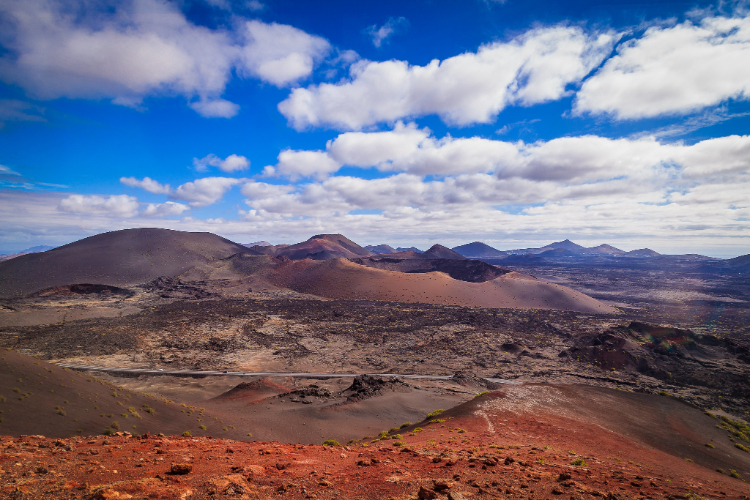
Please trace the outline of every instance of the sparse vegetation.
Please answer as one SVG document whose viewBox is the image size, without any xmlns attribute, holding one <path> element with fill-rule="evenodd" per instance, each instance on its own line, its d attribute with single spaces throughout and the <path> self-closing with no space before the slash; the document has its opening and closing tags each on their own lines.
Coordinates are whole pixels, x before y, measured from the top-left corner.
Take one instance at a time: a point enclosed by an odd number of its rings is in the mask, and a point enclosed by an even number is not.
<svg viewBox="0 0 750 500">
<path fill-rule="evenodd" d="M 336 446 L 341 446 L 341 445 L 337 440 L 331 439 L 327 439 L 329 440 L 325 440 L 322 444 L 323 446 L 327 446 L 331 447 Z"/>
<path fill-rule="evenodd" d="M 576 466 L 586 466 L 586 463 L 584 459 L 579 457 L 571 461 L 570 464 Z"/>
</svg>

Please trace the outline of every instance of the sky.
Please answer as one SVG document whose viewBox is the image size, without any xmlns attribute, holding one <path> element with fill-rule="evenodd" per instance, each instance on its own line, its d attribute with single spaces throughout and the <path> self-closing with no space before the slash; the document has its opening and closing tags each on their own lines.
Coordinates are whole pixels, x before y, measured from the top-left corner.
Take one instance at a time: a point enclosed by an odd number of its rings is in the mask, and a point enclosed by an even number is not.
<svg viewBox="0 0 750 500">
<path fill-rule="evenodd" d="M 239 242 L 295 243 L 320 233 L 341 233 L 361 244 L 428 247 L 482 241 L 502 250 L 538 246 L 568 238 L 586 246 L 608 243 L 626 250 L 648 247 L 665 254 L 697 253 L 726 258 L 750 253 L 750 7 L 747 2 L 683 1 L 416 0 L 412 1 L 188 0 L 5 0 L 0 3 L 0 251 L 12 252 L 36 245 L 59 245 L 106 231 L 143 226 L 212 232 Z"/>
</svg>

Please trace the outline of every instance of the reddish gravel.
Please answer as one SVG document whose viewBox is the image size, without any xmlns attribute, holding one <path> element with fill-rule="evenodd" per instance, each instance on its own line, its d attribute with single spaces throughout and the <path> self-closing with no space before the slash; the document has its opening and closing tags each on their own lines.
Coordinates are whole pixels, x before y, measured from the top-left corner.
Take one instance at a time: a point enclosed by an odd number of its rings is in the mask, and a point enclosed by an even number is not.
<svg viewBox="0 0 750 500">
<path fill-rule="evenodd" d="M 350 498 L 354 499 L 461 498 L 612 498 L 699 498 L 748 498 L 750 487 L 742 481 L 648 447 L 632 439 L 576 419 L 540 410 L 530 413 L 502 410 L 503 392 L 495 392 L 398 431 L 402 439 L 387 438 L 368 445 L 330 446 L 240 442 L 210 438 L 156 437 L 133 438 L 126 436 L 63 439 L 59 440 L 38 437 L 4 438 L 0 442 L 0 494 L 4 498 L 34 499 L 45 498 L 132 499 L 161 498 Z M 581 459 L 585 464 L 571 464 Z"/>
</svg>

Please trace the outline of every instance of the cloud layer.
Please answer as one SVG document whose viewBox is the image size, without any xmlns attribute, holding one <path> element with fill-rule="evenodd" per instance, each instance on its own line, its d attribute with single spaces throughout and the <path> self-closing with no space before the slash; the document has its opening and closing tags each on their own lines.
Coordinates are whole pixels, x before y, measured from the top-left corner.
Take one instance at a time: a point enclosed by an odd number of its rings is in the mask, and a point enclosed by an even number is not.
<svg viewBox="0 0 750 500">
<path fill-rule="evenodd" d="M 617 38 L 611 33 L 587 34 L 578 27 L 557 26 L 548 28 L 533 29 L 509 42 L 498 42 L 484 45 L 475 53 L 466 53 L 441 61 L 435 60 L 425 66 L 413 66 L 404 61 L 362 62 L 352 65 L 350 81 L 334 84 L 323 83 L 305 88 L 295 88 L 287 99 L 279 104 L 279 109 L 296 129 L 321 126 L 355 130 L 381 122 L 394 121 L 403 118 L 436 114 L 449 124 L 462 125 L 490 122 L 506 106 L 516 104 L 526 106 L 558 99 L 566 93 L 566 85 L 579 81 L 603 60 Z"/>
<path fill-rule="evenodd" d="M 279 86 L 285 86 L 311 74 L 315 62 L 323 58 L 331 48 L 328 42 L 290 26 L 238 19 L 234 30 L 210 29 L 190 23 L 173 3 L 154 0 L 133 0 L 92 5 L 88 1 L 66 2 L 55 0 L 9 0 L 0 4 L 0 15 L 4 26 L 0 41 L 9 52 L 0 56 L 0 79 L 20 86 L 37 99 L 72 98 L 107 98 L 118 104 L 137 106 L 147 95 L 180 95 L 187 98 L 191 107 L 205 117 L 232 117 L 238 112 L 239 106 L 220 98 L 234 70 L 243 77 L 252 77 Z"/>
<path fill-rule="evenodd" d="M 637 119 L 664 115 L 683 114 L 718 104 L 731 98 L 747 100 L 750 94 L 750 18 L 709 17 L 695 24 L 689 21 L 669 27 L 651 27 L 641 37 L 632 39 L 619 48 L 617 55 L 609 59 L 599 71 L 585 82 L 576 98 L 574 110 L 578 113 L 610 114 L 619 119 Z"/>
</svg>

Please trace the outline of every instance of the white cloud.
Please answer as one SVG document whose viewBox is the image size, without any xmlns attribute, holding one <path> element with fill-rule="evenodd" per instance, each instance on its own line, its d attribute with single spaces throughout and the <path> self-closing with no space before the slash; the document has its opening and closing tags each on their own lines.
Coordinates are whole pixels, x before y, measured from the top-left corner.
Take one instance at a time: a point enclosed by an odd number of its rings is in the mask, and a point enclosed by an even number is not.
<svg viewBox="0 0 750 500">
<path fill-rule="evenodd" d="M 288 98 L 277 107 L 297 130 L 319 125 L 354 130 L 377 123 L 394 121 L 402 118 L 436 114 L 449 124 L 462 125 L 490 122 L 503 109 L 510 104 L 529 105 L 557 99 L 566 94 L 566 85 L 578 82 L 608 54 L 616 37 L 610 33 L 588 35 L 578 27 L 557 26 L 534 29 L 508 42 L 497 42 L 481 46 L 476 53 L 466 53 L 441 61 L 435 60 L 425 66 L 410 66 L 407 62 L 394 60 L 382 62 L 360 61 L 350 67 L 351 81 L 334 84 L 323 83 L 293 90 Z"/>
<path fill-rule="evenodd" d="M 192 24 L 177 7 L 176 3 L 156 0 L 137 0 L 97 5 L 81 0 L 74 2 L 59 0 L 8 0 L 0 4 L 0 15 L 4 28 L 0 33 L 0 43 L 8 51 L 0 57 L 0 77 L 4 82 L 19 85 L 30 95 L 38 99 L 73 98 L 108 98 L 116 104 L 138 106 L 149 95 L 180 95 L 186 97 L 191 108 L 205 117 L 231 117 L 237 114 L 239 106 L 221 98 L 233 71 L 277 85 L 285 85 L 311 74 L 314 64 L 329 51 L 329 43 L 290 26 L 237 19 L 239 30 L 210 29 Z"/>
<path fill-rule="evenodd" d="M 374 46 L 378 48 L 381 47 L 382 43 L 387 40 L 390 36 L 407 27 L 409 23 L 407 19 L 403 17 L 395 18 L 391 17 L 385 24 L 378 28 L 377 25 L 369 26 L 365 31 L 370 37 Z"/>
<path fill-rule="evenodd" d="M 236 104 L 221 98 L 206 98 L 202 97 L 196 101 L 189 103 L 189 106 L 199 114 L 204 117 L 209 118 L 231 118 L 239 113 L 240 106 Z"/>
<path fill-rule="evenodd" d="M 157 204 L 148 204 L 146 208 L 140 214 L 144 216 L 155 217 L 174 216 L 181 215 L 184 211 L 189 210 L 190 207 L 184 204 L 168 201 L 168 202 Z"/>
<path fill-rule="evenodd" d="M 287 176 L 293 180 L 299 179 L 301 177 L 312 177 L 323 178 L 339 169 L 341 165 L 324 151 L 304 151 L 284 150 L 278 156 L 278 163 L 274 171 L 279 175 Z"/>
<path fill-rule="evenodd" d="M 180 200 L 188 201 L 190 206 L 199 208 L 213 204 L 222 198 L 226 192 L 234 186 L 242 182 L 242 179 L 238 179 L 221 177 L 207 177 L 180 185 L 171 193 L 171 197 Z"/>
<path fill-rule="evenodd" d="M 245 170 L 250 167 L 250 162 L 246 157 L 234 154 L 229 155 L 226 159 L 223 160 L 212 153 L 201 159 L 195 158 L 193 160 L 193 166 L 198 171 L 206 171 L 209 166 L 216 167 L 225 172 L 230 173 L 241 170 Z"/>
<path fill-rule="evenodd" d="M 325 151 L 283 151 L 276 166 L 266 166 L 264 176 L 285 176 L 295 180 L 306 177 L 323 180 L 343 166 L 378 169 L 383 172 L 403 172 L 420 176 L 458 176 L 481 173 L 494 175 L 499 179 L 527 179 L 531 181 L 559 183 L 572 185 L 608 181 L 621 178 L 638 179 L 661 179 L 678 175 L 685 182 L 704 182 L 713 177 L 750 173 L 750 136 L 730 136 L 705 140 L 692 145 L 659 142 L 656 138 L 612 139 L 592 135 L 560 138 L 532 143 L 500 141 L 478 137 L 454 138 L 449 135 L 436 139 L 427 128 L 419 129 L 416 125 L 397 122 L 393 130 L 378 132 L 346 132 L 327 142 Z"/>
<path fill-rule="evenodd" d="M 169 184 L 162 184 L 148 177 L 144 177 L 143 180 L 139 180 L 133 177 L 121 177 L 120 182 L 130 187 L 140 188 L 154 194 L 169 194 L 171 191 Z"/>
<path fill-rule="evenodd" d="M 296 189 L 293 186 L 287 185 L 279 185 L 264 183 L 262 182 L 250 181 L 242 186 L 241 193 L 249 199 L 267 199 L 280 196 Z"/>
<path fill-rule="evenodd" d="M 315 63 L 323 59 L 331 49 L 330 44 L 322 38 L 310 35 L 294 27 L 275 23 L 267 24 L 255 20 L 245 21 L 242 29 L 245 39 L 245 43 L 240 52 L 241 65 L 239 69 L 245 74 L 254 76 L 278 86 L 287 85 L 307 76 L 312 72 Z"/>
<path fill-rule="evenodd" d="M 598 72 L 584 83 L 576 98 L 574 109 L 577 113 L 610 114 L 619 119 L 635 119 L 666 115 L 684 114 L 732 99 L 748 100 L 750 96 L 750 17 L 707 17 L 695 25 L 690 21 L 667 27 L 658 26 L 649 28 L 641 37 L 629 41 L 620 48 L 617 55 L 608 60 Z"/>
<path fill-rule="evenodd" d="M 111 195 L 107 197 L 95 195 L 81 195 L 75 194 L 67 197 L 60 201 L 58 206 L 58 210 L 65 212 L 84 214 L 98 214 L 117 217 L 131 217 L 137 214 L 139 208 L 139 204 L 137 198 L 125 195 Z"/>
</svg>

